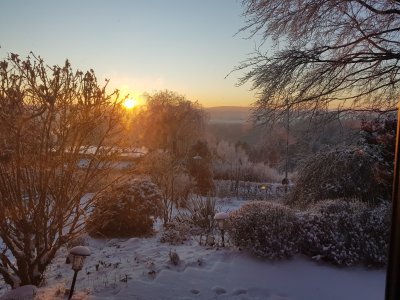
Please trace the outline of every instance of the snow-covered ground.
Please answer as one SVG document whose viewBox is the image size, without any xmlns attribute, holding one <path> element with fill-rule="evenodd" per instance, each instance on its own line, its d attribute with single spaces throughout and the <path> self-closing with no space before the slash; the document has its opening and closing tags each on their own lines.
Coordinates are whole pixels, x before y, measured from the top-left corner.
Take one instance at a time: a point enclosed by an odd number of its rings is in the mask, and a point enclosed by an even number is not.
<svg viewBox="0 0 400 300">
<path fill-rule="evenodd" d="M 244 252 L 229 246 L 225 248 L 200 246 L 195 238 L 178 247 L 159 242 L 160 233 L 150 238 L 139 238 L 106 240 L 87 238 L 85 242 L 93 254 L 87 258 L 83 270 L 78 273 L 76 292 L 73 299 L 105 299 L 176 300 L 201 299 L 220 299 L 331 300 L 378 300 L 384 298 L 385 270 L 368 269 L 363 267 L 341 268 L 326 264 L 321 264 L 300 256 L 287 261 L 273 262 L 257 259 Z M 46 285 L 39 289 L 37 299 L 67 299 L 67 290 L 71 284 L 73 273 L 70 265 L 64 264 L 67 252 L 62 250 L 46 273 Z M 223 211 L 232 210 L 239 207 L 242 201 L 234 200 L 218 202 Z M 180 261 L 176 266 L 170 261 L 170 252 L 177 252 Z M 0 292 L 5 292 L 4 285 Z"/>
<path fill-rule="evenodd" d="M 267 299 L 328 300 L 349 299 L 378 300 L 384 298 L 384 288 L 385 274 L 384 270 L 370 270 L 363 268 L 338 268 L 328 265 L 322 265 L 300 256 L 288 261 L 270 262 L 257 259 L 236 249 L 208 248 L 192 244 L 172 246 L 158 242 L 157 237 L 144 239 L 134 238 L 126 240 L 87 240 L 93 254 L 87 260 L 84 269 L 78 275 L 75 299 L 172 299 Z M 65 255 L 60 255 L 52 266 L 48 273 L 47 286 L 40 289 L 39 299 L 62 299 L 63 290 L 69 287 L 73 273 L 69 265 L 65 265 Z M 170 251 L 177 251 L 181 262 L 176 266 L 171 263 L 169 257 Z"/>
</svg>

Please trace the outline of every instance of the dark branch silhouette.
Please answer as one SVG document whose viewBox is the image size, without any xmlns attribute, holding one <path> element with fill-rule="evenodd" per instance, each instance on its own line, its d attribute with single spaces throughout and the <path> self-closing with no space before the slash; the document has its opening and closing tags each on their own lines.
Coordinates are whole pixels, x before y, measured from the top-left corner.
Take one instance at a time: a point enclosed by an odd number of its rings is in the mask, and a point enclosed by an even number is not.
<svg viewBox="0 0 400 300">
<path fill-rule="evenodd" d="M 15 54 L 11 54 L 9 58 L 0 62 L 0 241 L 0 273 L 6 282 L 14 288 L 20 285 L 32 284 L 39 285 L 43 279 L 43 273 L 61 247 L 75 238 L 85 229 L 85 218 L 102 190 L 97 181 L 104 180 L 116 153 L 110 145 L 115 144 L 115 134 L 121 131 L 118 94 L 105 94 L 105 88 L 99 86 L 93 70 L 84 73 L 79 71 L 73 72 L 68 61 L 61 67 L 57 66 L 51 67 L 46 66 L 41 58 L 34 56 L 23 61 Z"/>
<path fill-rule="evenodd" d="M 247 24 L 241 31 L 250 32 L 251 37 L 260 33 L 264 42 L 249 59 L 241 63 L 235 70 L 246 70 L 245 74 L 239 81 L 239 85 L 251 80 L 253 89 L 258 91 L 258 99 L 254 104 L 253 115 L 262 123 L 271 123 L 281 118 L 287 101 L 293 115 L 298 114 L 312 114 L 317 111 L 321 113 L 334 110 L 338 112 L 351 110 L 376 111 L 394 110 L 399 97 L 400 23 L 400 3 L 396 1 L 328 0 L 306 0 L 302 1 L 288 0 L 274 1 L 252 0 L 243 0 Z M 273 49 L 266 53 L 261 49 L 272 41 Z"/>
</svg>

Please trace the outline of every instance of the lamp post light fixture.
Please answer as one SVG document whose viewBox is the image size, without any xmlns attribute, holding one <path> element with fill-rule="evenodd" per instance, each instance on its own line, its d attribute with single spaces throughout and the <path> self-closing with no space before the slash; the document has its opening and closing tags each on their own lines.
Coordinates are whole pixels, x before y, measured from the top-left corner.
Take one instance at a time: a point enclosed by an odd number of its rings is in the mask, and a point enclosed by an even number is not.
<svg viewBox="0 0 400 300">
<path fill-rule="evenodd" d="M 287 177 L 287 174 L 286 176 L 282 181 L 282 185 L 284 188 L 285 194 L 286 194 L 288 190 L 289 180 Z"/>
<path fill-rule="evenodd" d="M 78 271 L 80 271 L 83 267 L 86 256 L 90 256 L 91 252 L 89 248 L 84 246 L 77 246 L 70 249 L 69 253 L 72 257 L 72 269 L 74 270 L 74 274 L 72 282 L 68 299 L 69 300 L 71 299 L 73 294 L 77 275 Z"/>
<path fill-rule="evenodd" d="M 226 221 L 225 221 L 229 216 L 229 214 L 224 212 L 220 212 L 216 214 L 215 213 L 214 220 L 216 220 L 219 228 L 221 232 L 222 243 L 222 247 L 225 247 L 224 234 L 225 233 Z"/>
<path fill-rule="evenodd" d="M 268 199 L 267 198 L 268 189 L 268 185 L 266 184 L 262 184 L 260 187 L 261 190 L 264 191 L 264 200 Z"/>
</svg>

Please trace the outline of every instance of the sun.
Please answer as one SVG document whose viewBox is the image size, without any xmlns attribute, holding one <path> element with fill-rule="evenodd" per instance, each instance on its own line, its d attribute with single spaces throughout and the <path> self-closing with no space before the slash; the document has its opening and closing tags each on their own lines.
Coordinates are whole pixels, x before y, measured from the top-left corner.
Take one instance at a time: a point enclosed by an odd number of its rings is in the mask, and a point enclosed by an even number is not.
<svg viewBox="0 0 400 300">
<path fill-rule="evenodd" d="M 130 98 L 124 100 L 123 105 L 126 109 L 133 109 L 138 104 L 136 99 Z"/>
</svg>

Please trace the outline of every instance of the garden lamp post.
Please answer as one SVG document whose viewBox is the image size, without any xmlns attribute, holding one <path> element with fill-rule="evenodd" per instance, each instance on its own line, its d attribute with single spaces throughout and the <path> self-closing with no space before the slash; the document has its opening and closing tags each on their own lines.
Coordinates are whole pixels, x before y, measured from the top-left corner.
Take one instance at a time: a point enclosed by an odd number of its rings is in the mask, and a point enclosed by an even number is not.
<svg viewBox="0 0 400 300">
<path fill-rule="evenodd" d="M 229 217 L 228 213 L 222 212 L 219 213 L 215 214 L 214 219 L 215 221 L 216 219 L 219 228 L 221 232 L 222 243 L 222 247 L 225 247 L 224 236 L 226 224 L 225 226 L 225 220 Z"/>
<path fill-rule="evenodd" d="M 86 257 L 90 256 L 91 252 L 89 248 L 84 246 L 77 246 L 72 248 L 69 252 L 69 253 L 72 257 L 72 269 L 74 270 L 74 274 L 72 282 L 68 299 L 69 300 L 71 299 L 73 294 L 76 280 L 77 274 L 82 268 Z"/>
<path fill-rule="evenodd" d="M 286 194 L 288 190 L 289 180 L 286 176 L 282 181 L 282 185 L 284 188 L 285 194 Z"/>
</svg>

